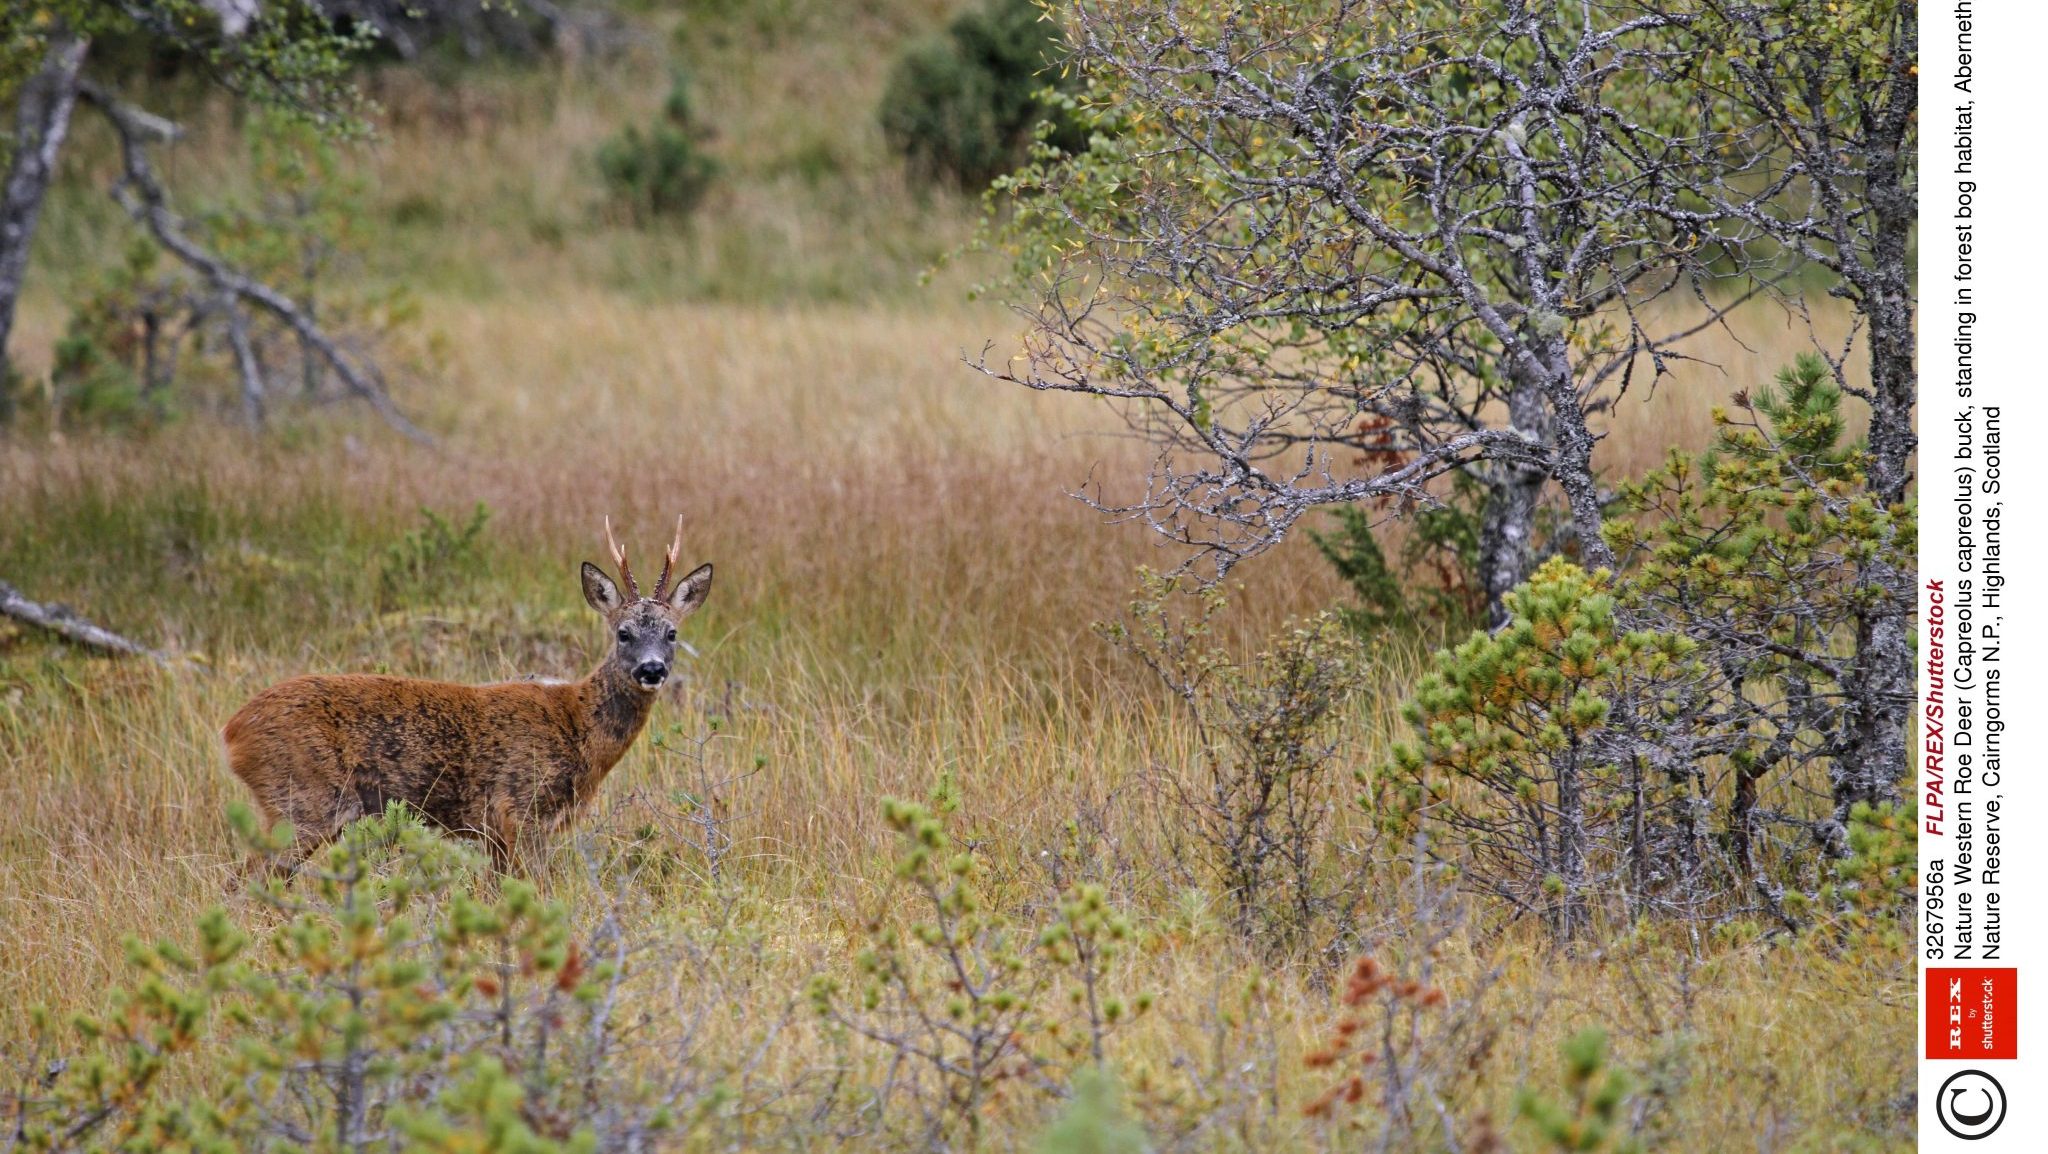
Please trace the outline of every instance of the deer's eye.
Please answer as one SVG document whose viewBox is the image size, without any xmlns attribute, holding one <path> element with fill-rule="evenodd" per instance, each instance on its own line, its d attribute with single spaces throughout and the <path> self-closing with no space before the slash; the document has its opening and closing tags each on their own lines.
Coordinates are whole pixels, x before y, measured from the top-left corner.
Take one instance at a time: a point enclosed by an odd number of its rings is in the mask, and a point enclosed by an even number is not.
<svg viewBox="0 0 2048 1154">
<path fill-rule="evenodd" d="M 617 635 L 619 643 L 629 643 L 632 639 L 630 631 L 625 628 L 619 628 Z"/>
<path fill-rule="evenodd" d="M 666 636 L 666 640 L 671 643 L 677 641 L 677 632 L 675 628 L 671 627 L 667 631 Z"/>
</svg>

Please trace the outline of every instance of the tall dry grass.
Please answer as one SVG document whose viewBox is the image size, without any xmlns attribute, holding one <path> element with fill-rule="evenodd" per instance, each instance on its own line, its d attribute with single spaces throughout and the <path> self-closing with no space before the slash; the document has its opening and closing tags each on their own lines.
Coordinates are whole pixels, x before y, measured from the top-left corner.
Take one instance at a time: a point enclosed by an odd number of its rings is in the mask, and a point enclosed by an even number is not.
<svg viewBox="0 0 2048 1154">
<path fill-rule="evenodd" d="M 1313 969 L 1266 971 L 1171 863 L 1172 816 L 1154 774 L 1195 764 L 1190 734 L 1163 694 L 1091 629 L 1119 612 L 1137 564 L 1167 560 L 1137 526 L 1110 527 L 1060 490 L 1089 476 L 1134 476 L 1146 458 L 1091 406 L 999 389 L 960 366 L 959 353 L 1007 330 L 1002 314 L 935 302 L 916 310 L 647 304 L 593 289 L 475 300 L 454 296 L 432 302 L 448 372 L 402 399 L 445 435 L 438 449 L 413 448 L 347 410 L 303 415 L 260 439 L 200 416 L 150 435 L 0 441 L 0 574 L 146 639 L 205 656 L 207 671 L 171 673 L 83 656 L 16 630 L 0 640 L 0 1039 L 21 1037 L 29 1004 L 82 1010 L 123 973 L 123 936 L 175 937 L 222 894 L 234 853 L 222 813 L 241 792 L 222 766 L 217 727 L 246 696 L 276 679 L 311 670 L 374 669 L 468 681 L 581 672 L 602 644 L 571 576 L 608 513 L 645 556 L 676 512 L 685 516 L 687 561 L 714 560 L 718 585 L 687 634 L 701 652 L 659 707 L 654 724 L 685 739 L 721 726 L 708 748 L 719 774 L 744 775 L 726 799 L 736 847 L 719 900 L 759 938 L 725 979 L 751 1007 L 723 1027 L 738 1046 L 752 1023 L 775 1020 L 811 972 L 844 973 L 890 877 L 881 796 L 923 796 L 948 779 L 965 795 L 960 821 L 996 864 L 999 892 L 1029 908 L 1043 861 L 1078 814 L 1108 830 L 1145 941 L 1131 980 L 1161 994 L 1160 1007 L 1121 1044 L 1133 1077 L 1164 1095 L 1211 1044 L 1217 1005 L 1252 997 L 1268 1047 L 1248 1108 L 1272 1136 L 1320 1141 L 1296 1111 L 1321 1085 L 1300 1060 L 1328 1015 Z M 1546 1078 L 1559 1040 L 1590 1021 L 1605 1024 L 1637 1068 L 1673 1070 L 1665 1130 L 1681 1148 L 1831 1148 L 1838 1133 L 1875 1145 L 1906 1141 L 1894 1098 L 1910 1067 L 1911 1005 L 1873 1008 L 1852 997 L 1853 972 L 1737 935 L 1693 953 L 1649 945 L 1572 961 L 1513 929 L 1463 945 L 1448 967 L 1467 978 L 1504 966 L 1493 995 L 1513 1029 L 1491 1056 L 1480 1094 L 1496 1118 L 1511 1118 L 1514 1087 Z M 1787 358 L 1804 336 L 1762 321 L 1677 379 L 1625 403 L 1601 452 L 1617 474 L 1647 467 L 1667 445 L 1705 441 L 1705 404 Z M 694 870 L 678 792 L 697 787 L 690 761 L 645 740 L 628 755 L 577 836 L 557 845 L 541 884 L 573 900 L 590 894 L 581 854 L 665 836 Z M 492 510 L 483 557 L 399 607 L 379 608 L 377 568 L 423 505 L 457 513 L 479 501 Z M 1297 541 L 1245 569 L 1228 627 L 1245 644 L 1342 596 L 1323 562 Z M 1406 643 L 1379 649 L 1348 761 L 1381 758 L 1424 648 Z M 796 1077 L 813 1058 L 800 1030 L 773 1048 L 768 1068 Z M 1397 934 L 1402 905 L 1393 899 L 1370 916 L 1374 933 Z M 669 901 L 684 919 L 701 889 L 686 882 Z M 1339 838 L 1366 837 L 1361 818 L 1339 814 Z M 1816 1036 L 1863 1039 L 1815 1054 Z"/>
</svg>

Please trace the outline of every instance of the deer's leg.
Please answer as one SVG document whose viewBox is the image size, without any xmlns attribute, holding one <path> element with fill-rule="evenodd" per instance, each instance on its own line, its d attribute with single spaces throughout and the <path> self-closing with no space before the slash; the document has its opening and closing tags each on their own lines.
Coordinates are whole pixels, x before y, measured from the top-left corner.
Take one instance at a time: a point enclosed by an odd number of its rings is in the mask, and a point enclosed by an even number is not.
<svg viewBox="0 0 2048 1154">
<path fill-rule="evenodd" d="M 486 841 L 490 850 L 493 868 L 499 874 L 511 873 L 515 864 L 515 855 L 520 841 L 521 823 L 518 808 L 508 795 L 497 799 L 490 806 L 487 817 Z"/>
<path fill-rule="evenodd" d="M 236 889 L 245 888 L 248 882 L 289 875 L 297 871 L 311 855 L 338 835 L 343 828 L 363 814 L 361 800 L 354 790 L 337 788 L 310 795 L 294 792 L 278 797 L 258 797 L 267 825 L 273 826 L 280 820 L 290 822 L 294 832 L 294 844 L 281 851 L 252 853 L 241 868 L 234 883 Z"/>
</svg>

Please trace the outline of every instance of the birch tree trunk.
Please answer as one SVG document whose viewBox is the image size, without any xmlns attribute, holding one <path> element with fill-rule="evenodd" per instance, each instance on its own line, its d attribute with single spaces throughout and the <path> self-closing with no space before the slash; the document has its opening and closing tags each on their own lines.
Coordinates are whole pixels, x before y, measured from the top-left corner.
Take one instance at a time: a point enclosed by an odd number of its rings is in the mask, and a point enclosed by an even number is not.
<svg viewBox="0 0 2048 1154">
<path fill-rule="evenodd" d="M 35 229 L 76 104 L 78 79 L 90 44 L 86 38 L 68 33 L 52 36 L 41 68 L 22 86 L 17 111 L 13 154 L 4 189 L 0 194 L 0 379 L 4 379 L 9 341 L 26 272 Z"/>
</svg>

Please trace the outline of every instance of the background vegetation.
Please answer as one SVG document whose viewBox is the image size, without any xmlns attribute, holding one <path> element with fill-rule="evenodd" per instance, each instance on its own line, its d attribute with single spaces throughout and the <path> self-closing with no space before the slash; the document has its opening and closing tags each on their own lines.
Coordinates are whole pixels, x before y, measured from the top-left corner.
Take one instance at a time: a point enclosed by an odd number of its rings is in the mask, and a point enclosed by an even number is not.
<svg viewBox="0 0 2048 1154">
<path fill-rule="evenodd" d="M 1318 523 L 1334 552 L 1298 535 L 1191 599 L 1138 566 L 1171 567 L 1142 532 L 1112 528 L 1062 489 L 1135 482 L 1153 462 L 1112 412 L 990 383 L 961 363 L 1018 324 L 967 290 L 997 270 L 947 258 L 973 237 L 981 201 L 931 177 L 893 112 L 907 64 L 1008 5 L 699 0 L 623 7 L 539 55 L 423 35 L 411 57 L 361 71 L 375 134 L 355 142 L 295 137 L 184 73 L 144 78 L 138 91 L 188 127 L 157 161 L 181 206 L 243 260 L 312 282 L 340 327 L 376 350 L 395 399 L 437 441 L 422 448 L 328 390 L 274 388 L 266 429 L 241 428 L 242 399 L 219 346 L 195 349 L 153 395 L 134 340 L 135 301 L 173 287 L 102 192 L 119 163 L 111 133 L 82 120 L 41 228 L 11 345 L 19 405 L 0 438 L 0 578 L 193 662 L 167 668 L 98 656 L 0 618 L 0 1149 L 126 1141 L 153 1148 L 1895 1149 L 1911 1145 L 1913 1002 L 1897 891 L 1911 822 L 1860 810 L 1845 858 L 1772 864 L 1768 839 L 1752 852 L 1718 818 L 1740 799 L 1739 749 L 1706 750 L 1711 852 L 1759 854 L 1810 906 L 1786 910 L 1784 892 L 1699 897 L 1680 918 L 1644 915 L 1637 899 L 1663 900 L 1598 850 L 1569 895 L 1517 870 L 1449 868 L 1417 838 L 1397 795 L 1437 789 L 1483 821 L 1499 788 L 1457 743 L 1433 747 L 1402 708 L 1448 709 L 1442 687 L 1474 677 L 1475 660 L 1582 674 L 1564 639 L 1502 634 L 1498 657 L 1452 646 L 1483 608 L 1456 581 L 1459 527 Z M 238 784 L 224 771 L 218 726 L 253 691 L 319 668 L 387 671 L 465 681 L 576 675 L 602 642 L 571 575 L 596 555 L 601 516 L 648 543 L 682 512 L 688 560 L 719 565 L 719 587 L 685 638 L 698 649 L 588 816 L 527 883 L 483 878 L 468 852 L 396 815 L 370 823 L 293 886 L 256 896 L 233 893 Z M 1644 515 L 1624 551 L 1759 517 L 1790 526 L 1788 564 L 1826 570 L 1846 532 L 1771 504 L 1785 490 L 1780 445 L 1805 464 L 1843 465 L 1867 416 L 1854 396 L 1828 415 L 1795 375 L 1788 426 L 1735 391 L 1759 390 L 1810 347 L 1809 332 L 1761 301 L 1688 346 L 1697 358 L 1603 416 L 1598 462 Z M 1667 551 L 1633 577 L 1645 599 L 1693 587 L 1699 552 Z M 1558 617 L 1586 601 L 1584 573 L 1549 569 L 1523 596 Z M 1828 765 L 1792 758 L 1766 796 L 1806 795 L 1826 808 Z M 1649 668 L 1625 634 L 1595 622 L 1600 659 Z M 1852 319 L 1831 301 L 1812 323 L 1839 344 Z M 1560 946 L 1557 920 L 1592 918 L 1598 934 Z"/>
</svg>

